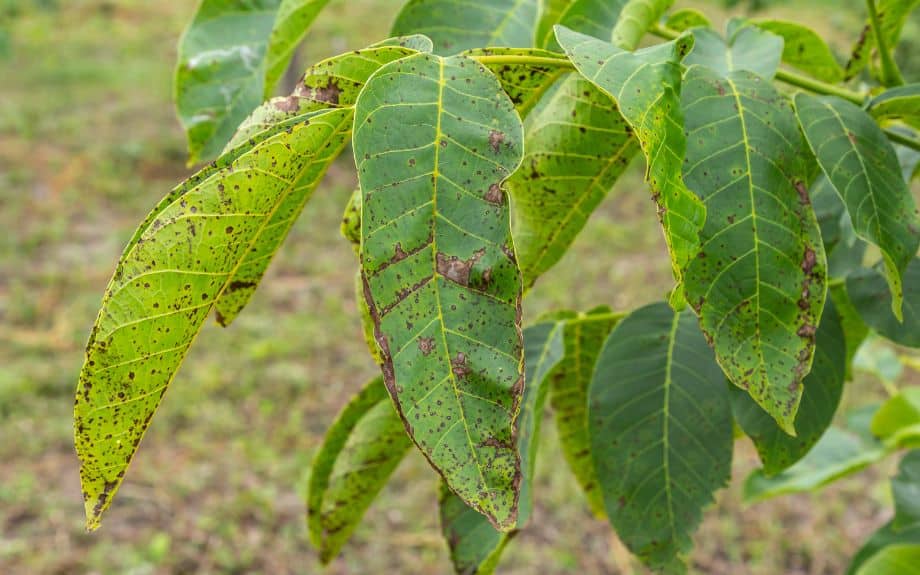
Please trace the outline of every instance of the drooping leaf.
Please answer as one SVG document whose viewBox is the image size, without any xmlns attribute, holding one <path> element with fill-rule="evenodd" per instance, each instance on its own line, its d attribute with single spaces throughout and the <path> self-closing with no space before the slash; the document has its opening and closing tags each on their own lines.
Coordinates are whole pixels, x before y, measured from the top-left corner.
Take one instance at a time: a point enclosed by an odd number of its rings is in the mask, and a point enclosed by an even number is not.
<svg viewBox="0 0 920 575">
<path fill-rule="evenodd" d="M 906 454 L 902 459 L 899 465 L 898 475 L 891 479 L 891 486 L 895 507 L 895 516 L 893 520 L 892 527 L 897 530 L 903 529 L 915 524 L 920 524 L 920 450 L 913 450 Z"/>
<path fill-rule="evenodd" d="M 538 278 L 558 262 L 583 228 L 591 214 L 604 198 L 638 150 L 638 145 L 612 99 L 582 78 L 573 75 L 562 82 L 547 101 L 527 122 L 525 134 L 525 154 L 522 167 L 514 173 L 508 183 L 514 202 L 515 244 L 525 287 L 530 288 Z"/>
<path fill-rule="evenodd" d="M 893 544 L 884 548 L 867 560 L 863 566 L 857 571 L 857 575 L 920 575 L 920 545 L 902 544 Z"/>
<path fill-rule="evenodd" d="M 364 49 L 349 52 L 329 58 L 309 67 L 298 83 L 291 95 L 272 99 L 258 107 L 240 124 L 227 146 L 225 152 L 243 143 L 256 134 L 287 119 L 309 112 L 329 108 L 353 106 L 361 89 L 369 77 L 384 64 L 418 52 L 430 52 L 432 48 L 431 41 L 423 36 L 410 36 L 391 39 Z"/>
<path fill-rule="evenodd" d="M 544 4 L 544 9 L 537 30 L 535 42 L 537 46 L 552 50 L 559 50 L 560 47 L 554 36 L 554 26 L 559 25 L 604 40 L 608 40 L 619 18 L 622 9 L 626 4 L 628 0 L 546 0 Z"/>
<path fill-rule="evenodd" d="M 550 401 L 553 408 L 561 448 L 565 458 L 586 495 L 590 507 L 595 514 L 601 517 L 604 513 L 603 497 L 599 489 L 590 446 L 588 410 L 588 392 L 598 355 L 604 342 L 617 322 L 619 317 L 604 305 L 565 321 L 564 335 L 565 349 L 564 359 L 550 372 Z"/>
<path fill-rule="evenodd" d="M 615 26 L 612 32 L 612 44 L 620 49 L 632 51 L 637 48 L 641 39 L 645 34 L 664 14 L 675 0 L 628 0 L 621 10 Z M 564 43 L 559 39 L 560 45 Z"/>
<path fill-rule="evenodd" d="M 608 517 L 625 545 L 650 567 L 686 571 L 677 558 L 691 547 L 691 535 L 701 520 L 703 508 L 713 501 L 713 493 L 729 481 L 732 452 L 732 420 L 727 384 L 690 310 L 677 313 L 662 303 L 640 308 L 621 321 L 609 336 L 598 358 L 590 390 L 589 421 L 591 448 Z"/>
<path fill-rule="evenodd" d="M 501 184 L 521 163 L 524 127 L 496 78 L 475 61 L 460 55 L 448 58 L 419 54 L 385 65 L 367 83 L 357 102 L 353 144 L 363 197 L 361 261 L 365 292 L 383 356 L 385 381 L 412 438 L 454 492 L 504 531 L 515 525 L 521 465 L 512 442 L 512 429 L 523 389 L 522 346 L 520 327 L 521 281 L 511 242 L 508 201 Z"/>
<path fill-rule="evenodd" d="M 920 387 L 910 387 L 904 389 L 883 403 L 873 418 L 871 424 L 872 433 L 891 447 L 920 447 Z"/>
<path fill-rule="evenodd" d="M 88 528 L 95 529 L 118 488 L 141 439 L 161 399 L 192 342 L 215 303 L 234 288 L 230 280 L 271 237 L 270 224 L 281 218 L 294 217 L 295 196 L 309 193 L 347 139 L 353 115 L 347 110 L 330 110 L 308 116 L 244 151 L 191 178 L 167 204 L 161 203 L 125 251 L 104 296 L 102 306 L 87 347 L 86 359 L 78 384 L 74 416 L 76 449 L 82 463 L 81 472 Z"/>
<path fill-rule="evenodd" d="M 262 101 L 264 95 L 273 89 L 265 79 L 277 80 L 311 21 L 327 2 L 320 0 L 203 0 L 180 43 L 175 81 L 176 106 L 180 121 L 187 133 L 190 164 L 215 157 L 230 139 L 239 123 Z M 285 3 L 283 15 L 278 9 Z"/>
<path fill-rule="evenodd" d="M 920 4 L 920 0 L 877 0 L 877 11 L 883 35 L 889 49 L 893 49 L 898 43 L 903 29 L 909 15 Z M 845 68 L 847 81 L 854 77 L 869 64 L 877 51 L 876 40 L 870 24 L 867 20 L 861 35 L 854 46 L 849 60 Z M 878 68 L 873 62 L 873 71 L 877 74 Z"/>
<path fill-rule="evenodd" d="M 697 27 L 702 27 L 706 28 L 711 27 L 711 23 L 705 15 L 694 9 L 682 9 L 676 11 L 669 15 L 666 21 L 665 27 L 681 32 Z"/>
<path fill-rule="evenodd" d="M 777 474 L 800 460 L 819 440 L 831 423 L 841 398 L 845 376 L 846 346 L 840 318 L 830 300 L 826 305 L 816 336 L 815 360 L 812 370 L 803 382 L 804 388 L 801 405 L 794 422 L 797 436 L 791 437 L 778 428 L 775 421 L 769 416 L 744 392 L 735 388 L 733 395 L 733 410 L 738 423 L 755 444 L 762 462 L 764 475 L 769 476 Z"/>
<path fill-rule="evenodd" d="M 732 71 L 747 70 L 767 79 L 772 79 L 779 65 L 783 50 L 783 38 L 754 26 L 741 26 L 725 40 L 714 30 L 707 28 L 697 28 L 692 31 L 694 39 L 693 48 L 683 61 L 686 66 L 700 65 L 708 67 L 723 76 L 727 76 Z"/>
<path fill-rule="evenodd" d="M 521 481 L 521 493 L 518 522 L 518 528 L 524 527 L 529 518 L 533 503 L 532 488 L 539 436 L 547 390 L 546 377 L 562 358 L 565 351 L 563 343 L 563 322 L 545 322 L 529 327 L 524 331 L 526 376 L 526 383 L 520 414 L 516 421 L 517 448 L 524 466 L 524 472 Z M 515 532 L 503 533 L 496 530 L 485 517 L 470 508 L 458 497 L 444 488 L 442 483 L 440 502 L 440 513 L 442 530 L 447 541 L 456 572 L 460 574 L 473 573 L 485 575 L 493 572 L 505 546 Z"/>
<path fill-rule="evenodd" d="M 882 121 L 893 120 L 902 122 L 920 131 L 920 84 L 916 83 L 889 89 L 873 99 L 870 103 L 868 109 L 870 114 L 875 118 Z"/>
<path fill-rule="evenodd" d="M 852 432 L 836 427 L 830 427 L 807 455 L 791 467 L 772 477 L 766 477 L 762 470 L 756 470 L 745 480 L 743 499 L 749 503 L 763 500 L 785 494 L 813 491 L 827 484 L 860 471 L 885 456 L 887 452 L 880 444 L 869 441 Z"/>
<path fill-rule="evenodd" d="M 847 575 L 855 575 L 866 562 L 880 551 L 890 545 L 905 544 L 920 544 L 920 522 L 909 525 L 899 529 L 893 528 L 893 519 L 880 528 L 868 539 L 854 556 L 847 570 Z"/>
<path fill-rule="evenodd" d="M 269 38 L 266 54 L 264 89 L 264 98 L 270 98 L 277 83 L 283 75 L 296 49 L 306 34 L 311 24 L 330 0 L 281 0 Z"/>
<path fill-rule="evenodd" d="M 409 0 L 398 14 L 392 28 L 392 35 L 423 34 L 433 39 L 435 54 L 454 54 L 474 48 L 501 47 L 526 48 L 532 45 L 540 9 L 540 0 L 491 0 L 487 2 L 470 2 L 463 0 Z"/>
<path fill-rule="evenodd" d="M 800 70 L 820 80 L 832 83 L 840 82 L 844 76 L 844 72 L 827 43 L 812 29 L 794 22 L 779 20 L 756 20 L 752 23 L 760 28 L 783 38 L 784 44 L 782 55 L 782 62 L 792 67 Z"/>
<path fill-rule="evenodd" d="M 848 276 L 846 283 L 846 291 L 853 306 L 866 324 L 881 335 L 899 344 L 911 347 L 920 347 L 920 259 L 912 258 L 903 274 L 904 295 L 903 300 L 903 321 L 899 321 L 892 311 L 892 301 L 890 289 L 883 275 L 876 269 L 862 269 Z"/>
<path fill-rule="evenodd" d="M 521 117 L 526 117 L 553 85 L 570 70 L 562 64 L 567 63 L 567 59 L 561 54 L 538 49 L 500 48 L 485 48 L 466 51 L 464 55 L 476 58 L 490 70 L 500 81 L 503 89 L 512 101 Z M 509 56 L 545 60 L 545 64 L 529 62 L 523 62 L 519 64 L 508 63 L 506 58 L 503 63 L 491 63 L 492 58 L 504 58 Z"/>
<path fill-rule="evenodd" d="M 309 533 L 312 542 L 319 549 L 321 562 L 325 564 L 334 558 L 357 526 L 368 508 L 412 445 L 404 430 L 401 420 L 389 400 L 382 378 L 378 377 L 371 381 L 345 406 L 327 432 L 322 445 L 313 460 L 307 500 Z"/>
<path fill-rule="evenodd" d="M 621 114 L 637 137 L 647 161 L 646 178 L 659 207 L 659 216 L 671 257 L 673 274 L 678 283 L 672 302 L 678 304 L 682 299 L 683 270 L 699 249 L 699 232 L 706 217 L 702 202 L 684 185 L 680 171 L 686 145 L 680 108 L 680 58 L 692 48 L 692 36 L 684 36 L 675 41 L 631 52 L 557 26 L 557 37 L 579 72 L 617 103 Z"/>
<path fill-rule="evenodd" d="M 700 317 L 701 327 L 713 343 L 718 361 L 731 382 L 743 389 L 791 435 L 802 390 L 801 381 L 811 368 L 816 328 L 824 305 L 826 286 L 826 262 L 818 225 L 808 199 L 806 152 L 790 102 L 768 83 L 748 71 L 736 71 L 723 78 L 705 67 L 693 66 L 685 73 L 682 102 L 688 137 L 687 155 L 683 172 L 686 185 L 703 198 L 708 214 L 700 251 L 685 273 L 687 298 Z"/>
<path fill-rule="evenodd" d="M 882 251 L 888 283 L 892 294 L 892 310 L 897 317 L 901 317 L 902 287 L 901 275 L 920 245 L 920 218 L 909 189 L 902 178 L 896 154 L 883 132 L 866 112 L 853 104 L 833 96 L 819 97 L 800 93 L 794 98 L 800 124 L 821 168 L 845 203 L 854 229 L 859 237 L 878 246 Z"/>
</svg>

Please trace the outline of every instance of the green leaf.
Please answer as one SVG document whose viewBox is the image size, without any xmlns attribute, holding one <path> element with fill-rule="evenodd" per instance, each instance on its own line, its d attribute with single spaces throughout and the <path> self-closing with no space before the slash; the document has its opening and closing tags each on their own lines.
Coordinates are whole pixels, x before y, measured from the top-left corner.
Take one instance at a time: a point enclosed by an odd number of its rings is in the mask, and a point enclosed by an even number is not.
<svg viewBox="0 0 920 575">
<path fill-rule="evenodd" d="M 281 0 L 272 30 L 269 37 L 266 53 L 266 68 L 263 98 L 269 98 L 272 94 L 275 87 L 287 68 L 297 47 L 305 36 L 311 24 L 330 0 Z"/>
<path fill-rule="evenodd" d="M 716 31 L 706 28 L 699 28 L 692 30 L 694 41 L 693 48 L 684 60 L 684 66 L 703 65 L 723 76 L 728 76 L 731 71 L 747 70 L 767 79 L 772 79 L 779 65 L 783 49 L 783 39 L 771 33 L 754 26 L 742 26 L 729 36 L 728 41 L 724 40 Z"/>
<path fill-rule="evenodd" d="M 306 26 L 325 4 L 324 0 L 314 0 L 310 2 L 284 0 L 284 13 L 278 17 L 282 0 L 203 0 L 179 45 L 178 62 L 175 79 L 175 94 L 178 116 L 187 134 L 190 164 L 215 157 L 230 139 L 238 125 L 274 87 L 265 80 L 275 81 L 288 62 L 295 46 L 306 32 Z"/>
<path fill-rule="evenodd" d="M 568 61 L 562 54 L 536 49 L 502 48 L 471 49 L 463 54 L 478 59 L 499 79 L 503 89 L 512 101 L 521 117 L 526 117 L 542 98 L 569 70 L 565 65 Z M 506 57 L 547 60 L 546 64 L 523 61 L 519 64 L 509 64 Z M 503 63 L 489 63 L 493 57 L 505 59 Z"/>
<path fill-rule="evenodd" d="M 905 288 L 903 302 L 903 321 L 899 321 L 892 311 L 892 300 L 889 287 L 881 273 L 874 269 L 862 269 L 852 274 L 847 278 L 846 289 L 853 306 L 866 324 L 881 335 L 899 344 L 915 348 L 920 347 L 920 259 L 914 257 L 908 264 L 903 276 L 903 284 Z"/>
<path fill-rule="evenodd" d="M 520 463 L 512 442 L 512 429 L 522 392 L 521 277 L 516 265 L 511 240 L 508 202 L 501 184 L 520 164 L 523 148 L 523 126 L 496 78 L 473 60 L 460 56 L 448 58 L 419 54 L 385 65 L 367 83 L 357 102 L 353 145 L 363 197 L 361 261 L 367 299 L 384 359 L 385 381 L 405 421 L 410 436 L 456 494 L 504 531 L 512 528 L 516 521 Z"/>
<path fill-rule="evenodd" d="M 691 535 L 701 520 L 703 508 L 712 502 L 714 492 L 729 481 L 732 453 L 732 419 L 726 382 L 689 309 L 678 314 L 661 302 L 641 308 L 622 320 L 614 329 L 600 353 L 590 389 L 589 424 L 592 451 L 608 517 L 625 545 L 650 567 L 686 571 L 677 558 L 691 547 Z"/>
<path fill-rule="evenodd" d="M 754 443 L 762 460 L 764 476 L 772 476 L 786 469 L 801 459 L 819 440 L 831 423 L 841 398 L 845 374 L 846 346 L 840 318 L 831 302 L 827 302 L 816 336 L 816 348 L 813 369 L 803 381 L 804 389 L 800 407 L 794 421 L 797 437 L 790 437 L 778 428 L 774 420 L 765 413 L 747 394 L 736 388 L 733 397 L 733 408 L 737 422 Z"/>
<path fill-rule="evenodd" d="M 917 434 L 917 430 L 920 426 L 920 387 L 910 387 L 904 389 L 889 399 L 879 408 L 871 422 L 871 430 L 874 435 L 887 443 L 897 445 Z"/>
<path fill-rule="evenodd" d="M 839 284 L 830 286 L 829 295 L 841 317 L 841 323 L 846 344 L 846 380 L 853 380 L 852 369 L 854 357 L 869 333 L 869 329 L 860 317 L 858 312 L 849 300 L 845 285 Z M 883 289 L 887 294 L 887 286 L 883 285 Z"/>
<path fill-rule="evenodd" d="M 791 467 L 772 477 L 767 477 L 762 470 L 756 470 L 745 480 L 743 497 L 746 502 L 750 503 L 786 494 L 813 491 L 836 480 L 853 474 L 884 457 L 888 453 L 880 444 L 869 442 L 854 433 L 835 427 L 830 427 L 807 455 Z"/>
<path fill-rule="evenodd" d="M 453 54 L 474 48 L 497 47 L 525 48 L 532 45 L 540 8 L 540 0 L 491 0 L 487 2 L 471 2 L 463 0 L 409 0 L 398 14 L 392 28 L 392 35 L 423 34 L 434 40 L 435 54 Z"/>
<path fill-rule="evenodd" d="M 371 381 L 345 406 L 327 432 L 322 445 L 314 457 L 311 473 L 307 500 L 309 533 L 312 542 L 319 549 L 321 562 L 325 564 L 334 558 L 360 522 L 361 518 L 412 445 L 404 430 L 402 422 L 388 398 L 382 378 L 378 377 Z"/>
<path fill-rule="evenodd" d="M 598 482 L 590 449 L 588 409 L 588 392 L 598 355 L 604 342 L 619 319 L 607 306 L 601 306 L 565 321 L 564 335 L 565 349 L 564 359 L 550 372 L 550 402 L 554 412 L 559 439 L 563 454 L 575 476 L 585 493 L 591 510 L 598 516 L 604 516 L 603 496 L 598 489 Z"/>
<path fill-rule="evenodd" d="M 800 93 L 794 98 L 799 121 L 819 164 L 845 203 L 856 234 L 861 238 L 878 246 L 883 253 L 888 283 L 893 295 L 892 310 L 897 317 L 901 318 L 902 286 L 901 276 L 920 245 L 920 220 L 910 192 L 900 173 L 900 167 L 894 150 L 882 131 L 867 113 L 853 104 L 832 96 L 818 97 Z"/>
<path fill-rule="evenodd" d="M 822 172 L 809 189 L 809 196 L 818 221 L 828 261 L 828 276 L 832 278 L 844 278 L 851 273 L 861 268 L 867 246 L 865 242 L 859 240 L 854 231 L 845 205 L 828 178 Z"/>
<path fill-rule="evenodd" d="M 329 108 L 353 106 L 367 79 L 384 64 L 418 52 L 431 52 L 431 41 L 422 35 L 394 38 L 376 45 L 329 58 L 309 67 L 291 95 L 272 99 L 258 107 L 241 123 L 233 137 L 227 145 L 225 152 L 245 142 L 254 135 L 285 120 L 309 112 Z"/>
<path fill-rule="evenodd" d="M 664 14 L 675 0 L 629 0 L 621 10 L 620 15 L 612 32 L 612 44 L 620 49 L 632 51 L 637 48 L 641 39 L 645 34 Z M 564 43 L 559 39 L 560 44 Z"/>
<path fill-rule="evenodd" d="M 857 575 L 920 575 L 920 545 L 911 545 L 897 544 L 885 547 L 872 557 L 857 571 Z"/>
<path fill-rule="evenodd" d="M 548 373 L 559 363 L 565 351 L 563 343 L 563 322 L 535 324 L 524 331 L 526 376 L 526 384 L 520 414 L 516 421 L 517 447 L 525 467 L 522 477 L 518 529 L 528 521 L 533 505 L 532 488 L 539 436 L 547 390 L 546 381 Z M 456 496 L 444 488 L 442 483 L 440 502 L 440 513 L 442 530 L 449 546 L 456 573 L 475 573 L 479 575 L 486 575 L 494 571 L 504 547 L 514 534 L 499 532 L 480 514 L 471 509 Z"/>
<path fill-rule="evenodd" d="M 820 80 L 831 83 L 840 82 L 844 76 L 844 72 L 827 43 L 812 29 L 797 23 L 779 20 L 756 20 L 751 22 L 756 26 L 783 38 L 784 44 L 782 55 L 782 62 L 792 67 L 800 70 Z"/>
<path fill-rule="evenodd" d="M 767 82 L 750 72 L 737 71 L 724 78 L 704 67 L 694 66 L 687 71 L 681 96 L 688 137 L 687 155 L 683 172 L 686 185 L 703 198 L 707 212 L 706 226 L 701 234 L 702 248 L 685 272 L 687 298 L 700 317 L 701 327 L 714 344 L 716 356 L 730 381 L 748 392 L 790 435 L 794 433 L 794 420 L 802 391 L 802 380 L 811 368 L 816 328 L 824 305 L 826 286 L 826 262 L 817 221 L 809 203 L 807 154 L 790 102 Z"/>
<path fill-rule="evenodd" d="M 508 183 L 514 202 L 514 236 L 519 263 L 526 289 L 561 259 L 586 223 L 590 215 L 605 197 L 638 150 L 637 142 L 631 135 L 631 130 L 611 98 L 580 77 L 573 75 L 564 80 L 541 107 L 527 121 L 525 135 L 525 154 L 522 167 L 514 173 Z"/>
<path fill-rule="evenodd" d="M 910 84 L 889 89 L 873 99 L 869 104 L 868 110 L 873 117 L 879 120 L 893 120 L 902 122 L 920 131 L 920 84 Z"/>
<path fill-rule="evenodd" d="M 707 28 L 711 27 L 711 22 L 704 14 L 694 9 L 682 9 L 674 12 L 668 16 L 665 25 L 666 27 L 679 32 L 683 32 L 692 28 L 701 27 Z"/>
<path fill-rule="evenodd" d="M 632 52 L 628 52 L 581 34 L 557 26 L 557 38 L 580 73 L 617 102 L 622 115 L 636 135 L 647 160 L 646 178 L 659 207 L 659 215 L 671 257 L 673 274 L 678 283 L 675 303 L 679 303 L 683 270 L 699 249 L 698 233 L 705 219 L 705 209 L 699 199 L 686 188 L 681 177 L 681 165 L 686 147 L 679 101 L 680 81 L 680 59 L 692 47 L 692 36 L 685 36 L 675 41 Z"/>
<path fill-rule="evenodd" d="M 894 529 L 903 529 L 920 522 L 920 450 L 913 450 L 905 455 L 899 465 L 899 473 L 891 481 L 891 486 L 895 507 L 895 515 L 892 525 Z"/>
<path fill-rule="evenodd" d="M 604 40 L 609 39 L 612 31 L 618 21 L 622 9 L 626 4 L 628 0 L 545 0 L 544 9 L 536 33 L 535 45 L 552 50 L 561 49 L 554 36 L 554 26 L 559 25 Z"/>
<path fill-rule="evenodd" d="M 81 472 L 88 528 L 95 529 L 118 488 L 141 439 L 161 399 L 192 342 L 215 303 L 236 288 L 231 281 L 273 237 L 271 223 L 296 216 L 297 196 L 311 192 L 332 159 L 346 142 L 352 119 L 350 110 L 330 110 L 311 115 L 273 134 L 246 151 L 239 151 L 188 180 L 155 209 L 124 253 L 104 296 L 102 306 L 88 344 L 86 358 L 77 389 L 74 416 L 76 449 L 82 463 Z"/>
<path fill-rule="evenodd" d="M 868 539 L 854 556 L 847 571 L 847 575 L 855 575 L 866 562 L 881 550 L 891 545 L 906 544 L 920 544 L 920 522 L 898 529 L 893 528 L 893 519 L 880 528 Z"/>
<path fill-rule="evenodd" d="M 877 10 L 882 32 L 886 40 L 888 48 L 892 49 L 898 44 L 901 34 L 910 12 L 920 4 L 920 0 L 875 0 L 877 4 Z M 873 58 L 877 58 L 876 41 L 870 23 L 867 21 L 862 33 L 854 46 L 845 70 L 847 80 L 856 76 Z M 873 62 L 873 70 L 878 76 L 878 67 Z"/>
</svg>

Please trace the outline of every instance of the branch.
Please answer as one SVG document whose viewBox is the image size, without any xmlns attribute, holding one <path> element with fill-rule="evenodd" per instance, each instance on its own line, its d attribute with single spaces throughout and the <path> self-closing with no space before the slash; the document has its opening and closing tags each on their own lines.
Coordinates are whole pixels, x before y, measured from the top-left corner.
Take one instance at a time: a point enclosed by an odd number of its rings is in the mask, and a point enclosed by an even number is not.
<svg viewBox="0 0 920 575">
<path fill-rule="evenodd" d="M 875 37 L 882 68 L 882 83 L 887 86 L 904 84 L 904 80 L 888 48 L 881 25 L 876 8 L 875 0 L 866 0 L 866 3 L 871 24 Z"/>
</svg>

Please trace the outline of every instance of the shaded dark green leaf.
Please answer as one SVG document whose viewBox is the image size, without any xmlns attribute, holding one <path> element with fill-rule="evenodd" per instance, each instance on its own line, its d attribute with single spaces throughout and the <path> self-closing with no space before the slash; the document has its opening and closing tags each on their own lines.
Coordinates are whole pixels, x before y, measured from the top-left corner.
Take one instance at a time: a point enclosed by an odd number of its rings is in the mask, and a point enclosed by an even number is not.
<svg viewBox="0 0 920 575">
<path fill-rule="evenodd" d="M 913 450 L 906 454 L 900 462 L 898 474 L 891 481 L 891 486 L 895 507 L 895 516 L 893 520 L 892 527 L 897 530 L 903 529 L 920 522 L 920 450 Z"/>
<path fill-rule="evenodd" d="M 875 118 L 882 121 L 892 120 L 902 122 L 920 131 L 920 84 L 910 84 L 889 89 L 873 99 L 869 105 L 869 113 Z"/>
<path fill-rule="evenodd" d="M 893 519 L 880 528 L 868 539 L 854 556 L 847 570 L 847 575 L 855 575 L 865 563 L 881 550 L 890 545 L 907 544 L 920 544 L 920 522 L 898 529 L 893 528 Z"/>
<path fill-rule="evenodd" d="M 881 335 L 899 344 L 911 347 L 920 347 L 920 259 L 914 258 L 908 264 L 903 276 L 904 295 L 903 300 L 903 323 L 892 313 L 892 298 L 888 283 L 883 275 L 877 269 L 862 269 L 850 275 L 846 281 L 846 289 L 853 306 L 866 324 Z"/>
</svg>

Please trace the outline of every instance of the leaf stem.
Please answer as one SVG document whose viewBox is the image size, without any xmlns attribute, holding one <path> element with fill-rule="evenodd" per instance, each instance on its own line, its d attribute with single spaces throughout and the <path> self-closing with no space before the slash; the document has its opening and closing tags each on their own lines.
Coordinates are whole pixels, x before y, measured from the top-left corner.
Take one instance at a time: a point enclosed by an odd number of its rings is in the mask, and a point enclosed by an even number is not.
<svg viewBox="0 0 920 575">
<path fill-rule="evenodd" d="M 904 79 L 888 48 L 886 39 L 879 18 L 874 0 L 866 0 L 866 4 L 872 28 L 874 32 L 877 47 L 881 63 L 882 71 L 882 83 L 888 86 L 904 84 Z"/>
</svg>

